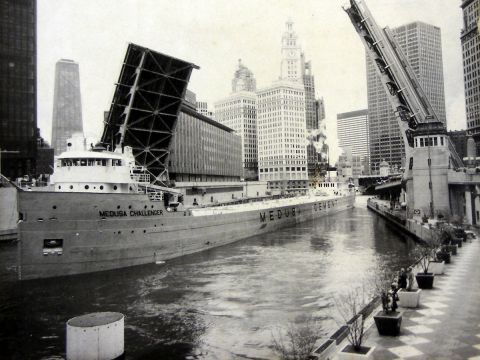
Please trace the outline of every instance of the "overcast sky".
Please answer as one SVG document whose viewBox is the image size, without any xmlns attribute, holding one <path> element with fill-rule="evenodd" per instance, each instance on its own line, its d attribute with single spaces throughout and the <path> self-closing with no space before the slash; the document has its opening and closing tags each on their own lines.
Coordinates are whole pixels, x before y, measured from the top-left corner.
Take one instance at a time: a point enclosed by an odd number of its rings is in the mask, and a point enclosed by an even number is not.
<svg viewBox="0 0 480 360">
<path fill-rule="evenodd" d="M 365 56 L 363 46 L 348 17 L 340 6 L 347 4 L 346 0 L 158 0 L 38 0 L 38 122 L 43 137 L 50 141 L 51 131 L 55 63 L 63 57 L 79 62 L 84 130 L 87 136 L 99 138 L 103 127 L 103 112 L 109 109 L 127 46 L 131 42 L 192 62 L 200 66 L 200 70 L 194 70 L 189 86 L 197 95 L 197 100 L 208 101 L 213 110 L 213 103 L 230 93 L 232 78 L 239 58 L 252 70 L 257 80 L 257 87 L 266 86 L 278 78 L 280 71 L 280 43 L 287 19 L 292 19 L 307 60 L 311 59 L 317 96 L 325 98 L 328 142 L 332 148 L 333 156 L 337 156 L 336 114 L 367 107 Z M 462 26 L 462 14 L 459 0 L 367 0 L 367 4 L 379 25 L 393 27 L 414 21 L 421 21 L 441 27 L 446 100 L 448 129 L 465 129 L 465 113 L 461 46 L 459 37 Z"/>
</svg>

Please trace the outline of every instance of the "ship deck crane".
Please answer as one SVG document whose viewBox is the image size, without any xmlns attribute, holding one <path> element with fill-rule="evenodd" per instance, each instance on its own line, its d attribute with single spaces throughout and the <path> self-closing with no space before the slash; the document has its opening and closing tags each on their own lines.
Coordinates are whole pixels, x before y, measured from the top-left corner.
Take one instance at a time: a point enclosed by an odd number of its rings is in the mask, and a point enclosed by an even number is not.
<svg viewBox="0 0 480 360">
<path fill-rule="evenodd" d="M 344 8 L 351 20 L 365 47 L 367 53 L 372 62 L 376 65 L 376 70 L 387 93 L 389 101 L 392 106 L 399 125 L 405 146 L 405 155 L 409 162 L 409 170 L 412 165 L 413 135 L 419 123 L 439 122 L 437 115 L 422 88 L 413 70 L 407 60 L 402 50 L 396 41 L 391 31 L 388 27 L 380 29 L 364 1 L 350 0 L 350 8 Z M 452 166 L 456 168 L 463 167 L 463 163 L 456 151 L 450 138 L 448 144 Z M 404 177 L 408 174 L 406 169 Z"/>
</svg>

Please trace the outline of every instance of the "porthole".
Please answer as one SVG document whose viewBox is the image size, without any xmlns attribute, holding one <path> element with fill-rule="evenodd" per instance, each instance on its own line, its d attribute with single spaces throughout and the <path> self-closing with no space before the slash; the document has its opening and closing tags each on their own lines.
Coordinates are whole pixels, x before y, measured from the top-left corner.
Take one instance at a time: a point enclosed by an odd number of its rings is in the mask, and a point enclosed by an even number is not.
<svg viewBox="0 0 480 360">
<path fill-rule="evenodd" d="M 73 189 L 73 185 L 69 185 L 71 186 L 68 188 Z"/>
<path fill-rule="evenodd" d="M 134 230 L 131 230 L 132 235 L 134 232 Z"/>
<path fill-rule="evenodd" d="M 55 205 L 53 205 L 52 208 L 55 209 L 58 207 Z"/>
<path fill-rule="evenodd" d="M 151 206 L 152 210 L 154 207 L 152 204 Z"/>
<path fill-rule="evenodd" d="M 99 188 L 101 189 L 99 190 L 104 190 L 102 189 L 104 188 L 102 184 Z"/>
<path fill-rule="evenodd" d="M 132 187 L 129 187 L 129 190 L 132 191 L 133 190 Z"/>
<path fill-rule="evenodd" d="M 61 186 L 58 186 L 58 189 L 61 189 Z"/>
<path fill-rule="evenodd" d="M 143 230 L 143 233 L 146 233 L 146 230 Z"/>
<path fill-rule="evenodd" d="M 89 189 L 89 185 L 85 185 L 85 189 L 88 190 Z"/>
<path fill-rule="evenodd" d="M 117 186 L 115 184 L 113 187 L 113 190 L 117 190 Z"/>
<path fill-rule="evenodd" d="M 120 209 L 120 205 L 119 206 L 118 204 L 117 209 Z"/>
<path fill-rule="evenodd" d="M 130 209 L 133 207 L 130 205 L 127 207 Z"/>
<path fill-rule="evenodd" d="M 118 231 L 118 234 L 121 234 L 121 231 Z"/>
<path fill-rule="evenodd" d="M 144 209 L 147 209 L 147 205 L 146 206 L 145 204 Z"/>
</svg>

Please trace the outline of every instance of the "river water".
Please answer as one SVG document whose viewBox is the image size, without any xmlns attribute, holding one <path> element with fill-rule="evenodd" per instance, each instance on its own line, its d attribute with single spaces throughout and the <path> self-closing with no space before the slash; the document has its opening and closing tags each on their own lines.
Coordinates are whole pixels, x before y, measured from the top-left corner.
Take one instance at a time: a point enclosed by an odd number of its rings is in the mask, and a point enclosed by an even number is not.
<svg viewBox="0 0 480 360">
<path fill-rule="evenodd" d="M 305 317 L 312 317 L 322 326 L 318 336 L 330 333 L 336 329 L 334 303 L 332 296 L 361 285 L 365 276 L 379 264 L 397 269 L 408 264 L 408 254 L 414 243 L 366 208 L 364 199 L 359 198 L 355 208 L 294 227 L 240 241 L 233 244 L 177 259 L 162 265 L 149 265 L 100 273 L 61 278 L 21 282 L 15 282 L 15 245 L 0 245 L 0 359 L 59 359 L 65 357 L 65 324 L 68 319 L 85 313 L 101 311 L 115 311 L 125 314 L 125 349 L 127 359 L 243 359 L 276 358 L 272 348 L 273 338 L 278 338 L 289 324 L 302 321 Z"/>
</svg>

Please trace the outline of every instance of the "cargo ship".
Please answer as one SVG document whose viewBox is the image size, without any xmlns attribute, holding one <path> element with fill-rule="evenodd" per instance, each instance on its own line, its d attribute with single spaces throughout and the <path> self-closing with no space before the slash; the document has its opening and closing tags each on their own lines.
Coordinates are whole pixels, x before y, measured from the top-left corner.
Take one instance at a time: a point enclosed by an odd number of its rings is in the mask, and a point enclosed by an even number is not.
<svg viewBox="0 0 480 360">
<path fill-rule="evenodd" d="M 203 207 L 183 205 L 182 193 L 174 189 L 153 184 L 146 168 L 136 165 L 132 149 L 128 146 L 114 152 L 99 148 L 81 151 L 68 150 L 56 158 L 54 174 L 49 188 L 18 189 L 19 224 L 18 279 L 23 280 L 89 273 L 151 263 L 162 263 L 170 259 L 231 243 L 235 241 L 314 219 L 352 207 L 355 197 L 353 188 L 336 188 L 334 184 L 326 184 L 315 193 L 287 197 L 242 199 L 235 203 L 226 203 Z M 323 189 L 321 196 L 317 192 Z"/>
</svg>

